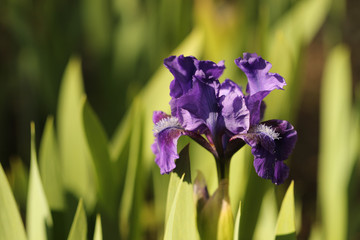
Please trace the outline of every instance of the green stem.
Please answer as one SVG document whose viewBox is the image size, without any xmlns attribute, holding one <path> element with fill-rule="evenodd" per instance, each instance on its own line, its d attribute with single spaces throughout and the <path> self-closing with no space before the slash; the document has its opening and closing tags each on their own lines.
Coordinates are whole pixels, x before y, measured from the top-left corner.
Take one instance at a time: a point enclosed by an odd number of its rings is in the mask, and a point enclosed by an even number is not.
<svg viewBox="0 0 360 240">
<path fill-rule="evenodd" d="M 224 159 L 216 159 L 217 170 L 218 176 L 218 180 L 219 184 L 223 179 L 229 179 L 230 163 L 230 159 L 222 158 Z"/>
</svg>

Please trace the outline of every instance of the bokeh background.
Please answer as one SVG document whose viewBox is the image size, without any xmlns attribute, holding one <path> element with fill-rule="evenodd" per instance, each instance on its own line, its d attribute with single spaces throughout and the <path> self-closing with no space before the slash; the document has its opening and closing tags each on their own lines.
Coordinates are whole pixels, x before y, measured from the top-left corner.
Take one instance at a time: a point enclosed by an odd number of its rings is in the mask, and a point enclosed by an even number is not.
<svg viewBox="0 0 360 240">
<path fill-rule="evenodd" d="M 288 84 L 284 91 L 273 92 L 266 100 L 268 108 L 266 118 L 286 119 L 292 122 L 299 134 L 298 143 L 288 163 L 291 169 L 290 179 L 294 180 L 297 211 L 298 238 L 331 239 L 331 223 L 326 223 L 326 218 L 335 216 L 326 214 L 327 209 L 333 209 L 340 204 L 341 219 L 347 219 L 339 228 L 343 239 L 360 239 L 359 141 L 360 85 L 360 2 L 356 0 L 244 0 L 240 1 L 230 0 L 57 0 L 1 0 L 0 5 L 0 162 L 11 180 L 13 170 L 20 162 L 28 172 L 30 164 L 30 122 L 34 120 L 36 127 L 36 145 L 39 146 L 47 117 L 51 114 L 57 120 L 60 86 L 68 62 L 73 56 L 81 60 L 82 79 L 87 98 L 103 126 L 107 137 L 111 139 L 120 131 L 119 126 L 134 104 L 134 100 L 149 91 L 150 81 L 158 70 L 164 68 L 161 62 L 190 38 L 193 43 L 188 43 L 187 54 L 192 54 L 200 59 L 217 61 L 224 60 L 227 68 L 223 76 L 246 86 L 245 78 L 232 62 L 244 52 L 257 52 L 274 65 L 272 71 L 284 76 Z M 160 227 L 146 223 L 138 235 L 121 235 L 154 240 L 161 235 Z M 153 196 L 151 187 L 141 198 L 151 207 Z M 24 214 L 26 197 L 14 194 Z M 168 79 L 162 94 L 168 96 L 168 85 L 173 78 L 167 74 Z M 290 181 L 275 191 L 281 197 Z M 339 197 L 342 202 L 328 203 L 325 199 Z M 151 109 L 158 106 L 149 103 L 146 111 L 169 109 Z M 334 161 L 327 158 L 336 157 Z"/>
</svg>

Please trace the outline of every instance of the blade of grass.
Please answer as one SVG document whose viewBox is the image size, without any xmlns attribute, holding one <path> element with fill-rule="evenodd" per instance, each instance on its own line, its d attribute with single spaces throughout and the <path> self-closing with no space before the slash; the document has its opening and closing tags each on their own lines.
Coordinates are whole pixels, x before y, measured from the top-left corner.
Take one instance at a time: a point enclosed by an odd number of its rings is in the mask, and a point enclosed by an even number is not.
<svg viewBox="0 0 360 240">
<path fill-rule="evenodd" d="M 87 238 L 87 222 L 86 215 L 83 204 L 83 200 L 81 199 L 80 199 L 78 205 L 73 222 L 69 233 L 68 240 L 86 240 Z"/>
<path fill-rule="evenodd" d="M 33 122 L 31 124 L 31 160 L 29 180 L 29 186 L 27 204 L 26 224 L 28 236 L 28 240 L 44 240 L 48 239 L 49 235 L 51 236 L 51 232 L 53 225 L 53 223 L 50 211 L 45 194 L 41 181 L 39 172 L 38 168 L 35 144 L 35 126 Z"/>
<path fill-rule="evenodd" d="M 49 204 L 50 209 L 55 210 L 61 210 L 64 208 L 65 204 L 62 179 L 61 173 L 62 171 L 59 156 L 59 152 L 53 123 L 54 121 L 53 117 L 48 117 L 46 122 L 44 131 L 43 135 L 41 139 L 39 154 L 40 175 L 41 175 L 45 193 Z"/>
<path fill-rule="evenodd" d="M 321 91 L 320 134 L 319 170 L 318 179 L 318 183 L 319 195 L 318 202 L 320 209 L 323 233 L 323 239 L 347 239 L 347 216 L 348 206 L 347 191 L 349 178 L 352 166 L 349 152 L 350 138 L 350 133 L 354 128 L 350 120 L 351 102 L 351 84 L 350 53 L 346 47 L 339 45 L 330 52 L 324 71 L 323 83 Z"/>
<path fill-rule="evenodd" d="M 20 215 L 13 195 L 7 179 L 1 164 L 0 165 L 0 204 L 1 208 L 0 215 L 0 239 L 11 239 L 26 240 L 27 238 L 25 232 L 24 226 Z"/>
<path fill-rule="evenodd" d="M 93 208 L 96 201 L 96 196 L 94 173 L 91 162 L 91 156 L 86 141 L 83 130 L 83 125 L 81 119 L 81 101 L 84 93 L 82 81 L 81 66 L 81 61 L 77 58 L 71 58 L 65 71 L 62 81 L 59 95 L 58 112 L 57 117 L 60 156 L 61 158 L 64 188 L 78 198 L 83 198 L 86 206 L 89 210 Z"/>
<path fill-rule="evenodd" d="M 295 240 L 296 239 L 295 218 L 295 212 L 294 191 L 294 182 L 292 181 L 284 197 L 280 210 L 277 222 L 276 229 L 276 240 L 287 239 L 291 240 Z"/>
</svg>

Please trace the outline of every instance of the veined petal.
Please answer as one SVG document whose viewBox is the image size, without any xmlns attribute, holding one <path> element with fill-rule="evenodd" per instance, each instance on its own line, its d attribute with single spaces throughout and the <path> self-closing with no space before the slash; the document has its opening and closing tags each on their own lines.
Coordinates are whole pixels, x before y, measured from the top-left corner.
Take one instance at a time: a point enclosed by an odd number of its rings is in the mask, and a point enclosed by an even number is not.
<svg viewBox="0 0 360 240">
<path fill-rule="evenodd" d="M 242 59 L 241 57 L 235 60 L 236 65 L 244 72 L 248 79 L 247 91 L 251 96 L 259 92 L 262 92 L 263 98 L 271 91 L 275 89 L 283 89 L 282 87 L 286 85 L 285 81 L 283 77 L 276 73 L 270 73 L 269 71 L 272 67 L 271 63 L 270 63 L 259 56 L 255 53 L 244 53 Z"/>
<path fill-rule="evenodd" d="M 192 86 L 192 79 L 195 73 L 196 69 L 195 63 L 199 61 L 196 58 L 191 56 L 187 57 L 181 56 L 173 56 L 169 57 L 164 60 L 164 64 L 174 76 L 174 80 L 170 84 L 170 96 L 174 98 L 178 98 L 190 90 Z"/>
<path fill-rule="evenodd" d="M 283 77 L 276 73 L 270 73 L 269 71 L 272 67 L 271 63 L 270 63 L 259 56 L 255 53 L 244 53 L 242 59 L 241 57 L 235 60 L 236 65 L 244 72 L 248 79 L 247 89 L 246 90 L 249 95 L 246 98 L 246 103 L 248 108 L 250 112 L 251 119 L 250 120 L 251 125 L 256 125 L 261 121 L 264 109 L 262 104 L 263 100 L 272 90 L 277 89 L 283 89 L 286 83 Z"/>
<path fill-rule="evenodd" d="M 282 162 L 288 158 L 294 147 L 297 139 L 297 133 L 289 122 L 282 120 L 269 120 L 251 128 L 248 133 L 234 136 L 233 138 L 241 138 L 252 147 L 252 153 L 254 156 L 254 166 L 257 173 L 260 177 L 267 179 L 271 179 L 274 184 L 282 184 L 288 176 L 289 168 Z"/>
<path fill-rule="evenodd" d="M 193 88 L 187 93 L 181 97 L 176 99 L 172 99 L 170 102 L 172 113 L 173 116 L 177 116 L 180 122 L 185 129 L 189 131 L 195 131 L 201 133 L 206 133 L 207 131 L 214 132 L 216 127 L 219 110 L 219 106 L 217 100 L 215 89 L 211 86 L 199 81 L 193 83 Z"/>
<path fill-rule="evenodd" d="M 176 117 L 168 117 L 167 118 L 163 118 L 156 123 L 153 130 L 155 138 L 155 140 L 151 147 L 153 152 L 156 156 L 155 161 L 159 167 L 161 174 L 170 173 L 175 167 L 175 159 L 179 158 L 177 151 L 177 143 L 180 136 L 185 134 L 184 130 Z"/>
<path fill-rule="evenodd" d="M 208 132 L 212 134 L 216 131 L 220 109 L 218 101 L 218 95 L 220 83 L 218 79 L 225 69 L 224 62 L 217 64 L 211 61 L 200 61 L 193 57 L 186 57 L 181 56 L 177 57 L 171 57 L 165 60 L 165 64 L 173 74 L 175 78 L 171 84 L 170 89 L 170 94 L 172 97 L 170 103 L 172 115 L 177 117 L 184 128 L 189 131 L 195 131 L 201 134 Z"/>
<path fill-rule="evenodd" d="M 241 88 L 235 83 L 228 79 L 227 79 L 221 84 L 219 94 L 220 100 L 220 104 L 222 108 L 222 115 L 224 119 L 225 127 L 233 134 L 237 134 L 246 132 L 249 128 L 250 124 L 250 116 L 249 111 L 246 106 L 245 101 Z"/>
</svg>

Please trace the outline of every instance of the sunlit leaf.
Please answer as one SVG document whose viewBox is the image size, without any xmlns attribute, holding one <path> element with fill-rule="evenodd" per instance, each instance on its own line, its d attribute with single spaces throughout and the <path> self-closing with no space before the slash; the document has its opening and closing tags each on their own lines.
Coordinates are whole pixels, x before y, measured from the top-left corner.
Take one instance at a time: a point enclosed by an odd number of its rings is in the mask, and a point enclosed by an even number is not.
<svg viewBox="0 0 360 240">
<path fill-rule="evenodd" d="M 48 239 L 48 235 L 52 231 L 53 223 L 50 211 L 45 194 L 42 184 L 38 168 L 36 152 L 35 143 L 35 126 L 33 122 L 31 124 L 31 160 L 29 180 L 29 186 L 27 204 L 26 226 L 29 240 L 44 240 Z"/>
<path fill-rule="evenodd" d="M 68 238 L 68 240 L 86 240 L 87 238 L 87 225 L 86 214 L 84 208 L 82 199 L 80 199 L 75 215 L 70 231 Z"/>
<path fill-rule="evenodd" d="M 240 222 L 241 216 L 241 203 L 240 201 L 236 216 L 234 226 L 234 235 L 233 239 L 235 240 L 239 239 L 240 234 L 239 233 Z"/>
<path fill-rule="evenodd" d="M 330 53 L 325 67 L 321 93 L 320 134 L 319 168 L 318 180 L 319 202 L 323 233 L 322 239 L 346 239 L 347 235 L 348 206 L 347 191 L 351 169 L 353 165 L 349 150 L 350 142 L 350 133 L 354 128 L 350 118 L 351 110 L 351 93 L 352 89 L 351 78 L 351 66 L 349 49 L 341 45 L 334 48 Z"/>
<path fill-rule="evenodd" d="M 27 239 L 21 217 L 18 210 L 17 205 L 6 177 L 3 169 L 0 164 L 0 204 L 1 208 L 0 215 L 0 239 L 10 239 L 25 240 Z"/>
<path fill-rule="evenodd" d="M 82 197 L 88 209 L 92 209 L 95 203 L 95 186 L 94 174 L 90 159 L 91 157 L 86 141 L 83 130 L 83 126 L 81 118 L 81 105 L 84 92 L 83 87 L 81 69 L 81 61 L 77 58 L 72 58 L 69 62 L 64 74 L 60 89 L 59 98 L 57 120 L 58 128 L 59 146 L 63 178 L 64 185 L 66 189 L 79 198 Z"/>
<path fill-rule="evenodd" d="M 99 120 L 90 106 L 84 98 L 82 109 L 82 119 L 84 127 L 85 133 L 94 164 L 98 182 L 100 197 L 104 207 L 108 210 L 108 213 L 113 213 L 116 208 L 115 203 L 115 192 L 113 178 L 113 173 L 116 173 L 112 167 L 108 147 L 108 142 L 107 137 L 101 124 Z"/>
<path fill-rule="evenodd" d="M 234 219 L 232 214 L 232 210 L 228 200 L 224 199 L 222 201 L 218 224 L 217 229 L 217 239 L 220 240 L 229 240 L 233 239 L 234 229 Z"/>
<path fill-rule="evenodd" d="M 274 239 L 275 235 L 274 234 L 274 230 L 276 226 L 276 222 L 278 213 L 278 208 L 275 195 L 274 189 L 270 187 L 266 191 L 263 197 L 257 222 L 253 237 L 253 240 L 272 239 Z"/>
<path fill-rule="evenodd" d="M 102 233 L 101 218 L 99 214 L 98 214 L 96 218 L 95 229 L 94 233 L 94 237 L 93 240 L 100 240 L 104 239 L 102 237 Z"/>
<path fill-rule="evenodd" d="M 191 183 L 189 149 L 187 145 L 180 153 L 180 158 L 176 162 L 176 167 L 170 175 L 170 179 L 168 191 L 167 204 L 166 224 L 165 229 L 164 239 L 199 239 L 199 238 L 196 226 L 196 213 L 193 194 L 193 187 Z"/>
<path fill-rule="evenodd" d="M 138 179 L 143 176 L 137 174 L 139 170 L 141 158 L 141 127 L 142 122 L 141 111 L 141 106 L 136 98 L 133 105 L 136 117 L 133 120 L 133 128 L 131 133 L 129 149 L 129 154 L 126 175 L 125 179 L 124 188 L 120 205 L 120 225 L 121 233 L 124 238 L 128 238 L 131 233 L 131 227 L 138 227 L 134 224 L 130 225 L 130 218 L 132 213 L 132 209 L 139 207 L 133 204 L 137 203 L 135 195 L 139 192 L 135 192 L 136 184 L 140 184 Z"/>
<path fill-rule="evenodd" d="M 64 195 L 63 190 L 62 177 L 61 173 L 62 171 L 60 163 L 59 153 L 53 122 L 54 122 L 53 117 L 48 117 L 46 122 L 44 131 L 43 135 L 41 139 L 39 155 L 39 160 L 40 172 L 44 189 L 50 208 L 54 210 L 60 210 L 64 208 Z"/>
<path fill-rule="evenodd" d="M 296 239 L 295 218 L 295 212 L 294 191 L 294 182 L 292 181 L 284 197 L 280 210 L 278 217 L 276 229 L 276 238 L 277 240 L 286 239 Z"/>
</svg>

